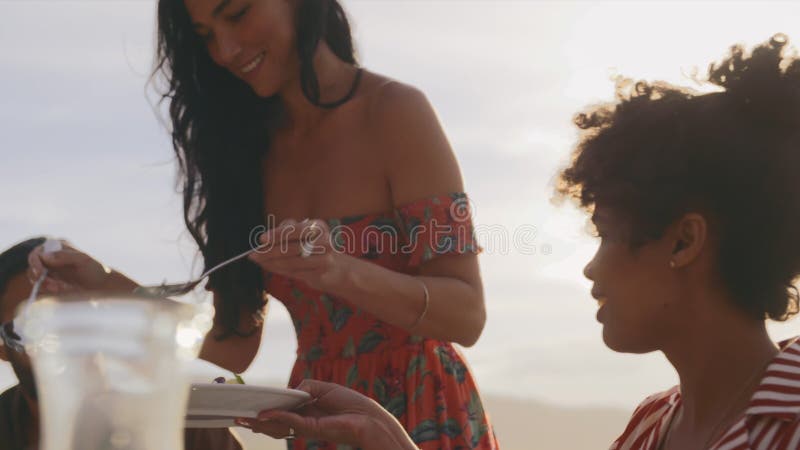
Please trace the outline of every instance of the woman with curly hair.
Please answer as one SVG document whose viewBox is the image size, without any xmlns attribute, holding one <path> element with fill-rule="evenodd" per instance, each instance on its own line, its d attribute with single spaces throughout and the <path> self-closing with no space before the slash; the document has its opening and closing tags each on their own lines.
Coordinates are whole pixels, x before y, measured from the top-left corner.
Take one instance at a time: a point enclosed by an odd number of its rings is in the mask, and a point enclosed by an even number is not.
<svg viewBox="0 0 800 450">
<path fill-rule="evenodd" d="M 172 140 L 179 164 L 185 221 L 209 268 L 258 244 L 265 246 L 249 258 L 212 274 L 207 287 L 215 294 L 216 324 L 203 346 L 201 357 L 238 373 L 246 369 L 257 354 L 267 293 L 284 303 L 293 320 L 298 338 L 297 360 L 289 381 L 295 387 L 304 377 L 340 383 L 374 398 L 400 420 L 422 449 L 498 448 L 475 384 L 465 362 L 452 343 L 471 346 L 479 339 L 486 318 L 476 244 L 457 161 L 430 104 L 420 90 L 358 67 L 346 13 L 336 0 L 159 0 L 157 72 L 167 81 L 164 98 L 169 104 Z M 70 247 L 51 256 L 32 254 L 32 278 L 49 266 L 53 275 L 45 288 L 130 289 L 134 284 Z M 297 438 L 290 448 L 334 449 L 334 444 Z M 267 427 L 260 430 L 277 437 L 292 437 L 292 429 Z M 316 234 L 317 240 L 310 249 L 304 238 Z"/>
<path fill-rule="evenodd" d="M 585 132 L 570 164 L 561 174 L 556 197 L 571 199 L 590 212 L 602 243 L 585 270 L 585 275 L 595 283 L 591 294 L 599 301 L 598 320 L 603 324 L 603 341 L 614 351 L 632 353 L 663 352 L 678 372 L 680 385 L 647 398 L 636 410 L 624 432 L 611 446 L 612 450 L 792 450 L 800 448 L 800 338 L 774 343 L 767 334 L 766 319 L 785 320 L 798 313 L 798 292 L 793 283 L 800 274 L 800 184 L 797 175 L 800 164 L 800 59 L 784 56 L 788 39 L 780 34 L 746 55 L 742 47 L 734 47 L 728 58 L 710 67 L 709 78 L 719 91 L 700 95 L 665 83 L 620 82 L 617 103 L 596 107 L 576 117 L 576 124 Z M 303 386 L 319 403 L 298 412 L 267 411 L 259 418 L 294 427 L 301 433 L 327 437 L 367 449 L 396 450 L 415 448 L 391 416 L 364 397 L 334 385 L 308 381 Z M 535 436 L 531 436 L 531 448 L 536 448 Z M 248 423 L 259 428 L 258 419 Z"/>
<path fill-rule="evenodd" d="M 797 338 L 775 344 L 767 334 L 765 320 L 785 320 L 798 313 L 798 292 L 793 283 L 800 274 L 800 182 L 800 60 L 786 56 L 787 37 L 779 34 L 747 55 L 741 46 L 733 47 L 730 56 L 709 68 L 709 79 L 719 90 L 703 95 L 663 83 L 619 83 L 617 104 L 599 106 L 577 116 L 576 123 L 585 133 L 568 168 L 561 174 L 559 192 L 589 211 L 602 243 L 583 273 L 594 283 L 592 294 L 601 305 L 597 313 L 606 346 L 620 353 L 663 352 L 679 375 L 680 385 L 647 398 L 638 408 L 612 449 L 684 450 L 689 449 L 800 449 L 800 342 Z"/>
</svg>

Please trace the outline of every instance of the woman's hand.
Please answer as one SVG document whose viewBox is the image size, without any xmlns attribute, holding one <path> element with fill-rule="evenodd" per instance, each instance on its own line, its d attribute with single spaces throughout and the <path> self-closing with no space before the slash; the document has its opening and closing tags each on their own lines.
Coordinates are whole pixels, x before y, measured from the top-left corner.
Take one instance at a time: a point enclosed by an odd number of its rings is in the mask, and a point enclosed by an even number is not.
<svg viewBox="0 0 800 450">
<path fill-rule="evenodd" d="M 396 450 L 417 449 L 402 427 L 392 415 L 382 408 L 376 402 L 357 392 L 339 385 L 311 380 L 304 380 L 297 389 L 310 393 L 312 402 L 296 411 L 262 411 L 256 419 L 237 419 L 237 423 L 256 432 L 266 434 L 277 439 L 297 436 L 316 439 L 363 448 L 365 450 Z"/>
<path fill-rule="evenodd" d="M 348 276 L 351 272 L 355 258 L 333 248 L 329 228 L 323 220 L 306 220 L 299 222 L 289 220 L 282 222 L 278 227 L 268 230 L 259 236 L 259 244 L 263 248 L 252 253 L 248 258 L 266 271 L 301 281 L 315 289 L 327 292 L 336 293 L 348 283 Z"/>
<path fill-rule="evenodd" d="M 48 272 L 39 291 L 44 294 L 61 294 L 85 291 L 118 291 L 132 292 L 137 284 L 123 275 L 112 270 L 87 254 L 77 249 L 67 242 L 62 240 L 62 250 L 51 253 L 44 253 L 43 246 L 36 247 L 29 255 L 28 259 L 29 267 L 27 273 L 28 278 L 33 284 L 47 268 Z"/>
</svg>

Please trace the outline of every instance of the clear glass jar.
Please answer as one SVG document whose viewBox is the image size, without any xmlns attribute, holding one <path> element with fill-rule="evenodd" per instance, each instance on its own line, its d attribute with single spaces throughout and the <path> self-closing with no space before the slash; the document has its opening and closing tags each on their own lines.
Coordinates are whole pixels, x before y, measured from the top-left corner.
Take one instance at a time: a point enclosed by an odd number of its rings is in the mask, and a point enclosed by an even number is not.
<svg viewBox="0 0 800 450">
<path fill-rule="evenodd" d="M 184 421 L 189 389 L 185 366 L 198 355 L 204 336 L 211 326 L 213 311 L 208 304 L 201 306 L 167 300 L 120 296 L 107 296 L 94 298 L 45 298 L 32 303 L 15 320 L 32 363 L 39 396 L 42 450 L 182 450 Z"/>
</svg>

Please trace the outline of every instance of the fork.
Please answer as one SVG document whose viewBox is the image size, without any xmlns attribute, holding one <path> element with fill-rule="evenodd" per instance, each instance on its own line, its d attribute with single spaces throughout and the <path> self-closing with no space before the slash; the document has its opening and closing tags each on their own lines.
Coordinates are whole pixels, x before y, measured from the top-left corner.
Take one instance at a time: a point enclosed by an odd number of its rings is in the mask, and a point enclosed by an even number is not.
<svg viewBox="0 0 800 450">
<path fill-rule="evenodd" d="M 211 274 L 219 269 L 224 267 L 270 245 L 271 244 L 263 244 L 246 251 L 220 263 L 208 270 L 195 279 L 184 283 L 169 284 L 163 283 L 159 285 L 144 286 L 140 286 L 134 289 L 133 293 L 139 295 L 151 297 L 166 297 L 183 295 L 189 292 Z M 301 243 L 301 257 L 308 257 L 313 250 L 313 247 L 309 247 L 318 236 L 321 231 L 319 227 L 316 223 L 312 223 L 309 228 L 313 236 L 305 237 L 312 240 Z M 304 219 L 301 224 L 309 221 L 309 219 Z"/>
<path fill-rule="evenodd" d="M 230 264 L 248 256 L 252 253 L 265 247 L 265 244 L 246 251 L 228 259 L 207 270 L 198 277 L 187 282 L 170 284 L 163 283 L 159 285 L 141 286 L 134 289 L 133 293 L 139 295 L 150 297 L 166 297 L 183 295 L 191 291 L 201 282 L 214 272 Z"/>
</svg>

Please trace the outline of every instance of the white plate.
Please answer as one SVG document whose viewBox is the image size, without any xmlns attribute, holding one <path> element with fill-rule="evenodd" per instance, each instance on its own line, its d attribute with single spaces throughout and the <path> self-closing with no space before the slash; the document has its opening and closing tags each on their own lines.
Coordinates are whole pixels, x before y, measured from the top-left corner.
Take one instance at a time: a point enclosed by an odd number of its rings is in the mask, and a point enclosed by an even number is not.
<svg viewBox="0 0 800 450">
<path fill-rule="evenodd" d="M 255 418 L 260 411 L 272 409 L 291 410 L 311 400 L 311 396 L 307 392 L 290 389 L 234 384 L 208 383 L 192 384 L 189 400 L 185 428 L 219 428 L 236 426 L 233 419 L 240 417 L 247 418 Z"/>
</svg>

